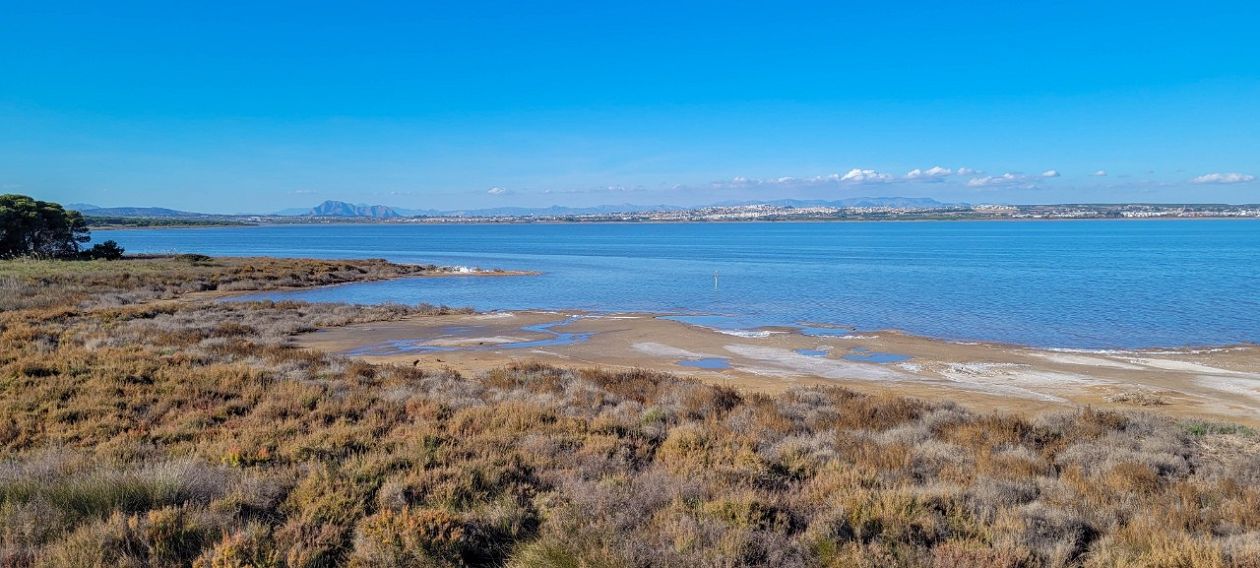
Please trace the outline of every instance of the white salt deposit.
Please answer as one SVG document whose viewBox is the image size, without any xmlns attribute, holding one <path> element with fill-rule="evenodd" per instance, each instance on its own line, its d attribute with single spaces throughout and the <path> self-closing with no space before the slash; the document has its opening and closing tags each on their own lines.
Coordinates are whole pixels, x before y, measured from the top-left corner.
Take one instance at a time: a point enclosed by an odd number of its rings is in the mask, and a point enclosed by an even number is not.
<svg viewBox="0 0 1260 568">
<path fill-rule="evenodd" d="M 776 333 L 784 333 L 767 330 L 751 330 L 729 329 L 722 329 L 710 328 L 711 330 L 722 334 L 745 338 L 764 338 Z"/>
<path fill-rule="evenodd" d="M 904 380 L 912 377 L 900 372 L 880 365 L 815 357 L 800 354 L 788 349 L 737 344 L 724 346 L 726 350 L 744 357 L 757 360 L 762 364 L 808 375 L 836 379 L 875 380 Z"/>
<path fill-rule="evenodd" d="M 1165 359 L 1145 358 L 1132 358 L 1127 361 L 1134 363 L 1158 369 L 1215 375 L 1227 375 L 1247 377 L 1260 379 L 1260 374 L 1242 372 L 1218 368 L 1191 362 Z"/>
<path fill-rule="evenodd" d="M 655 342 L 641 342 L 633 344 L 633 349 L 645 354 L 654 356 L 681 359 L 689 359 L 712 358 L 719 356 L 698 353 L 675 347 Z"/>
<path fill-rule="evenodd" d="M 1140 370 L 1142 367 L 1106 358 L 1062 353 L 1030 352 L 1027 354 L 1037 357 L 1045 359 L 1056 363 L 1087 366 L 1103 367 L 1133 370 Z"/>
<path fill-rule="evenodd" d="M 1260 401 L 1260 380 L 1227 377 L 1208 375 L 1202 375 L 1195 378 L 1194 382 L 1199 385 L 1210 389 L 1249 397 Z"/>
</svg>

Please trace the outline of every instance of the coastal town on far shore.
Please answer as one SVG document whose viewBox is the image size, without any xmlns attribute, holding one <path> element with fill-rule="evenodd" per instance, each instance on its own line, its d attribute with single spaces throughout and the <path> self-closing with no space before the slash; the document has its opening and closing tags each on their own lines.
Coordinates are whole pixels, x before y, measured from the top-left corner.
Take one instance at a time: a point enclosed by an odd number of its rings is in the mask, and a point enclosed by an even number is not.
<svg viewBox="0 0 1260 568">
<path fill-rule="evenodd" d="M 360 205 L 329 201 L 311 209 L 272 214 L 250 214 L 228 215 L 195 213 L 148 207 L 106 208 L 83 207 L 81 211 L 93 226 L 305 224 L 310 223 L 378 223 L 401 224 L 488 223 L 717 222 L 770 221 L 966 220 L 1115 219 L 1256 218 L 1260 218 L 1260 204 L 1051 204 L 1029 205 L 988 204 L 950 204 L 918 199 L 872 198 L 853 203 L 831 202 L 749 203 L 695 207 L 641 207 L 631 206 L 578 209 L 561 208 L 415 212 L 378 205 Z"/>
</svg>

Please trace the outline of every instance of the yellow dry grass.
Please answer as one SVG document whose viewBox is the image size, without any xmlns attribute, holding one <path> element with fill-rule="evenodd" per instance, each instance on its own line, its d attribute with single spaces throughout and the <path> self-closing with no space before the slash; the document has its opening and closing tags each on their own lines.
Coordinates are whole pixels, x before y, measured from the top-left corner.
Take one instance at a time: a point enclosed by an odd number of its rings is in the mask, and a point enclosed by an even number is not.
<svg viewBox="0 0 1260 568">
<path fill-rule="evenodd" d="M 194 290 L 305 285 L 408 274 L 410 269 L 382 263 L 298 261 L 160 259 L 114 263 L 0 263 L 6 310 L 0 314 L 0 565 L 5 566 L 871 566 L 1260 566 L 1260 462 L 1251 430 L 1176 422 L 1151 415 L 1087 410 L 1032 419 L 968 412 L 948 403 L 868 396 L 837 388 L 806 388 L 775 396 L 744 394 L 664 374 L 518 365 L 467 378 L 447 370 L 373 365 L 291 347 L 289 337 L 300 330 L 441 312 L 441 308 L 213 302 L 188 298 Z"/>
</svg>

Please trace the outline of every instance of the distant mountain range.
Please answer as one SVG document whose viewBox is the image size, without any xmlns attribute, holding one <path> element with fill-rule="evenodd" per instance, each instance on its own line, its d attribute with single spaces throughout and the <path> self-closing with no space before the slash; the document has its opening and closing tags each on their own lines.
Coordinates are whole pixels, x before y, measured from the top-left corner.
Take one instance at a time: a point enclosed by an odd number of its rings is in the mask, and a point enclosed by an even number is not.
<svg viewBox="0 0 1260 568">
<path fill-rule="evenodd" d="M 654 205 L 644 206 L 628 204 L 619 204 L 577 208 L 558 206 L 539 208 L 507 207 L 449 211 L 429 211 L 417 214 L 433 216 L 448 216 L 467 217 L 490 216 L 555 216 L 607 214 L 641 212 L 677 211 L 689 209 L 685 207 L 662 205 Z"/>
<path fill-rule="evenodd" d="M 571 207 L 557 206 L 533 208 L 525 207 L 503 207 L 461 210 L 407 209 L 378 205 L 358 204 L 329 200 L 311 208 L 291 208 L 269 214 L 280 216 L 379 220 L 421 216 L 440 217 L 543 217 L 682 211 L 703 208 L 666 205 L 646 205 L 620 204 L 585 207 Z M 797 208 L 816 207 L 851 208 L 858 207 L 894 207 L 928 209 L 942 208 L 964 205 L 943 203 L 930 198 L 886 197 L 860 197 L 837 200 L 795 200 L 731 201 L 716 203 L 711 206 L 724 207 L 766 205 Z M 99 207 L 91 204 L 76 203 L 65 205 L 67 209 L 77 210 L 90 217 L 200 218 L 211 217 L 235 217 L 240 215 L 214 215 L 154 207 Z"/>
<path fill-rule="evenodd" d="M 357 205 L 339 201 L 328 200 L 310 210 L 306 215 L 318 217 L 347 217 L 381 219 L 397 218 L 402 216 L 392 208 L 381 205 Z"/>
<path fill-rule="evenodd" d="M 618 204 L 587 207 L 573 207 L 555 206 L 538 208 L 518 207 L 503 207 L 462 210 L 406 209 L 377 205 L 352 204 L 338 201 L 326 201 L 313 209 L 289 209 L 278 212 L 277 215 L 385 219 L 400 217 L 431 216 L 475 217 L 512 216 L 556 216 L 681 211 L 696 208 L 683 206 Z M 839 208 L 860 207 L 898 207 L 932 209 L 953 206 L 929 198 L 884 197 L 861 197 L 839 200 L 784 200 L 728 202 L 719 203 L 714 206 L 739 206 L 764 204 L 782 207 L 835 207 Z"/>
<path fill-rule="evenodd" d="M 104 208 L 86 204 L 69 204 L 63 207 L 69 210 L 76 210 L 88 217 L 130 217 L 163 218 L 209 217 L 214 215 L 175 210 L 171 209 L 154 207 L 116 207 Z"/>
<path fill-rule="evenodd" d="M 558 206 L 541 208 L 507 207 L 460 210 L 414 209 L 395 208 L 381 205 L 352 204 L 338 201 L 327 201 L 311 209 L 284 209 L 275 214 L 283 216 L 313 216 L 324 217 L 385 219 L 401 217 L 434 216 L 473 217 L 502 216 L 555 216 L 667 211 L 685 210 L 685 207 L 662 205 L 643 206 L 630 204 L 608 205 L 578 208 Z"/>
</svg>

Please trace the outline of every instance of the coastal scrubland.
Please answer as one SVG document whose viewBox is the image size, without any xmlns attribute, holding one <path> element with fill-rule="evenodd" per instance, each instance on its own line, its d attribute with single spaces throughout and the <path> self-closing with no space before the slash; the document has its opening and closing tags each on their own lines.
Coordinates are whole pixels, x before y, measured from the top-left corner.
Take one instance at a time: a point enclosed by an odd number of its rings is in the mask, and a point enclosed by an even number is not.
<svg viewBox="0 0 1260 568">
<path fill-rule="evenodd" d="M 376 259 L 344 261 L 268 258 L 215 258 L 194 254 L 133 257 L 123 262 L 101 260 L 72 262 L 41 259 L 17 259 L 0 262 L 0 311 L 40 307 L 65 307 L 94 308 L 126 305 L 155 300 L 175 298 L 198 292 L 244 292 L 327 285 L 441 273 L 446 270 L 434 265 L 400 265 Z"/>
<path fill-rule="evenodd" d="M 418 274 L 433 270 L 374 261 L 329 261 L 173 257 L 106 262 L 3 261 L 0 270 L 0 566 L 743 566 L 1260 566 L 1260 454 L 1255 432 L 1223 424 L 1179 422 L 1152 414 L 1081 409 L 1033 417 L 971 412 L 952 404 L 822 387 L 800 388 L 775 396 L 744 393 L 667 374 L 519 364 L 468 377 L 444 368 L 372 364 L 291 345 L 292 334 L 328 327 L 446 313 L 449 308 L 215 301 L 211 293 L 315 285 Z"/>
</svg>

